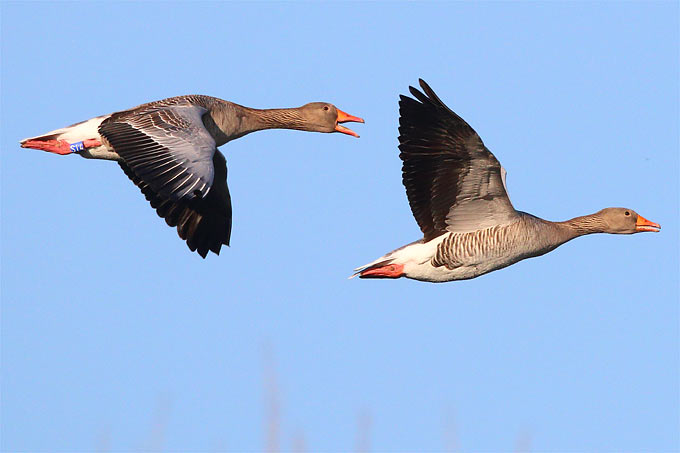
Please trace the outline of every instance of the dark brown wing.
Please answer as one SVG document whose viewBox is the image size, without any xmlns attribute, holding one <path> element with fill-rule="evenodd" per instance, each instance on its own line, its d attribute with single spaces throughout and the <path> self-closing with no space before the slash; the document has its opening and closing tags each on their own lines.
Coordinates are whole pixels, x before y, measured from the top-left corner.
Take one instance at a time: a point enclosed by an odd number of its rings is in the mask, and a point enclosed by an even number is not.
<svg viewBox="0 0 680 453">
<path fill-rule="evenodd" d="M 413 214 L 427 241 L 446 232 L 467 232 L 511 222 L 517 215 L 508 198 L 504 184 L 504 171 L 496 158 L 484 145 L 477 133 L 460 117 L 447 107 L 424 81 L 420 79 L 420 84 L 425 94 L 410 86 L 410 92 L 416 99 L 400 95 L 400 114 L 399 141 L 400 157 L 403 162 L 402 172 L 403 182 Z"/>
<path fill-rule="evenodd" d="M 124 161 L 119 161 L 120 166 L 126 174 L 140 189 L 160 217 L 164 218 L 167 224 L 172 227 L 176 226 L 179 236 L 186 241 L 190 250 L 197 251 L 204 259 L 209 251 L 219 254 L 222 245 L 229 245 L 232 217 L 231 201 L 226 179 L 227 175 L 226 160 L 220 152 L 216 151 L 212 160 L 215 171 L 212 188 L 205 198 L 195 198 L 191 200 L 182 200 L 174 201 L 158 194 L 146 183 L 137 176 Z"/>
</svg>

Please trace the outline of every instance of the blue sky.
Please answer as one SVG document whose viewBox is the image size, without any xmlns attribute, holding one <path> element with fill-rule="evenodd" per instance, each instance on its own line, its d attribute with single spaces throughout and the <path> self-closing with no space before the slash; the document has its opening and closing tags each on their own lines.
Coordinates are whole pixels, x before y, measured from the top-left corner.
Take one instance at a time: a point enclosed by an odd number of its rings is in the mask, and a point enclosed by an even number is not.
<svg viewBox="0 0 680 453">
<path fill-rule="evenodd" d="M 576 3 L 2 3 L 2 449 L 6 451 L 259 451 L 267 449 L 272 397 L 280 410 L 271 446 L 282 450 L 345 451 L 367 446 L 374 451 L 513 451 L 670 451 L 679 449 L 678 184 L 678 6 L 676 2 Z M 516 208 L 557 221 L 612 206 L 625 206 L 662 225 L 662 233 L 628 236 L 596 235 L 578 239 L 549 254 L 473 280 L 436 285 L 412 281 L 346 280 L 353 268 L 420 237 L 402 186 L 397 146 L 398 97 L 422 76 L 448 105 L 471 124 L 507 169 L 510 195 Z M 294 106 L 325 100 L 367 121 L 353 127 L 362 137 L 289 131 L 262 131 L 224 146 L 234 209 L 232 247 L 204 260 L 189 251 L 114 163 L 20 149 L 19 139 L 152 100 L 189 93 L 208 94 L 257 108 Z"/>
</svg>

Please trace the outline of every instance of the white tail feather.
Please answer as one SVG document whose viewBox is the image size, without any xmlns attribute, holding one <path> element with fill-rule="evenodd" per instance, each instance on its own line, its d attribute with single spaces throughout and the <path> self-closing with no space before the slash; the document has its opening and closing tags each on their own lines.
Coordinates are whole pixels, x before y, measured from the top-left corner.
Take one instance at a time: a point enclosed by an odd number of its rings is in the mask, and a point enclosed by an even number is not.
<svg viewBox="0 0 680 453">
<path fill-rule="evenodd" d="M 51 131 L 47 133 L 38 136 L 26 138 L 20 141 L 22 144 L 29 140 L 39 140 L 44 137 L 53 137 L 58 140 L 64 140 L 70 143 L 81 141 L 88 139 L 99 139 L 98 126 L 111 115 L 104 115 L 63 128 Z"/>
</svg>

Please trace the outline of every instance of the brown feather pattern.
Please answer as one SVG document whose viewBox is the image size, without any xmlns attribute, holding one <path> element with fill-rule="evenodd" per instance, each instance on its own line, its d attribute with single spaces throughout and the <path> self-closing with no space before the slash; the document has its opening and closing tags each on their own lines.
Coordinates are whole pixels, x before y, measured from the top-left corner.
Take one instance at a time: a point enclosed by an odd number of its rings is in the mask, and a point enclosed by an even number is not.
<svg viewBox="0 0 680 453">
<path fill-rule="evenodd" d="M 432 266 L 437 267 L 443 266 L 450 270 L 463 266 L 483 265 L 487 263 L 495 263 L 497 259 L 504 260 L 501 266 L 493 269 L 504 267 L 526 258 L 537 256 L 547 253 L 566 241 L 576 237 L 570 229 L 554 223 L 545 221 L 529 214 L 520 212 L 517 221 L 507 225 L 499 225 L 468 233 L 449 233 L 437 247 L 435 255 L 431 259 Z"/>
</svg>

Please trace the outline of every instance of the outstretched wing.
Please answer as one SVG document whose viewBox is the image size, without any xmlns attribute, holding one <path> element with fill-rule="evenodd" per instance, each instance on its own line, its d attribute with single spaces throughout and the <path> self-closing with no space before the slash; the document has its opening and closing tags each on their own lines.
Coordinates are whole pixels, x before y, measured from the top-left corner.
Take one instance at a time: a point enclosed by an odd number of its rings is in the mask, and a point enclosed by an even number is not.
<svg viewBox="0 0 680 453">
<path fill-rule="evenodd" d="M 126 111 L 115 113 L 100 125 L 99 133 L 111 147 L 124 161 L 131 171 L 157 194 L 165 199 L 176 201 L 206 197 L 212 185 L 214 176 L 213 159 L 216 149 L 215 141 L 203 125 L 202 116 L 208 111 L 204 107 L 189 103 L 179 103 L 169 104 L 160 102 L 148 104 Z"/>
<path fill-rule="evenodd" d="M 231 229 L 232 213 L 230 196 L 227 185 L 227 175 L 226 160 L 220 152 L 216 151 L 212 161 L 215 170 L 214 181 L 212 189 L 205 198 L 183 199 L 175 201 L 165 198 L 154 191 L 149 185 L 136 175 L 124 161 L 119 161 L 120 166 L 126 174 L 140 189 L 160 217 L 164 218 L 167 224 L 172 227 L 176 226 L 179 236 L 186 241 L 190 250 L 197 251 L 204 259 L 209 251 L 219 254 L 222 245 L 229 245 Z"/>
<path fill-rule="evenodd" d="M 446 232 L 468 232 L 512 222 L 518 216 L 509 199 L 504 184 L 505 171 L 495 157 L 484 145 L 477 133 L 460 117 L 447 107 L 424 81 L 420 79 L 420 84 L 425 94 L 414 88 L 408 87 L 415 99 L 400 95 L 400 114 L 399 141 L 400 157 L 403 161 L 402 174 L 411 210 L 427 241 Z"/>
</svg>

